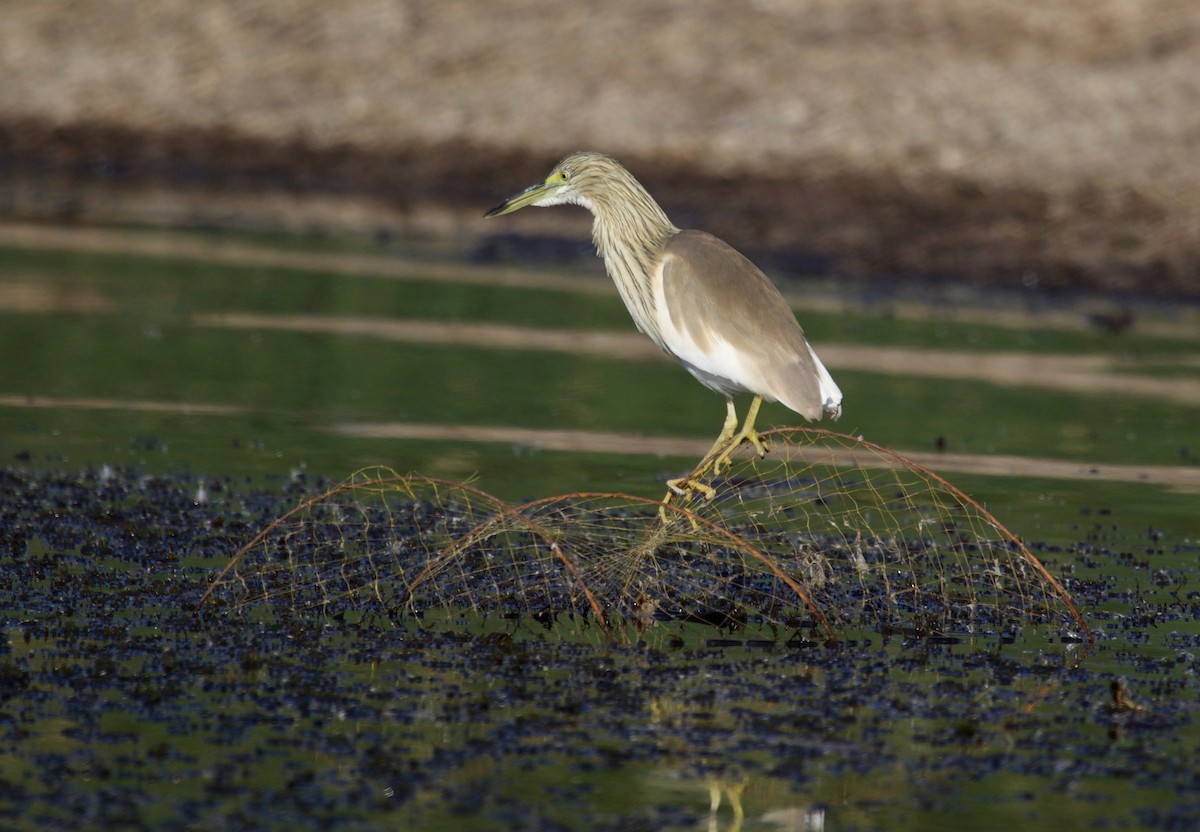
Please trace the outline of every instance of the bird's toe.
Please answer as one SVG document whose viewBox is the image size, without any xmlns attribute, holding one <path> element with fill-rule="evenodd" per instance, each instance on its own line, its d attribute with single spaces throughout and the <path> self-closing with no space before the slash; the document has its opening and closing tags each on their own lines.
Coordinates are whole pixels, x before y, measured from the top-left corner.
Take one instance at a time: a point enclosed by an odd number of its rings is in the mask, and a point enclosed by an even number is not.
<svg viewBox="0 0 1200 832">
<path fill-rule="evenodd" d="M 747 436 L 747 440 L 753 445 L 759 457 L 761 458 L 766 456 L 770 449 L 769 444 L 763 441 L 757 433 L 752 433 Z"/>
<path fill-rule="evenodd" d="M 692 477 L 685 477 L 666 481 L 670 491 L 667 502 L 672 495 L 691 497 L 694 494 L 700 494 L 709 502 L 716 497 L 716 490 Z"/>
</svg>

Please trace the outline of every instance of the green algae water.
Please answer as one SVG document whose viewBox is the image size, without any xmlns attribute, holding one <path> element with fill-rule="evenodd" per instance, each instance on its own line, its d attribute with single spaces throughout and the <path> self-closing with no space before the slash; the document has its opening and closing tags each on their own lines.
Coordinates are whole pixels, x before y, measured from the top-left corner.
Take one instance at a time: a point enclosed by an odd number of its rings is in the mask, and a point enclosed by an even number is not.
<svg viewBox="0 0 1200 832">
<path fill-rule="evenodd" d="M 372 465 L 465 481 L 511 501 L 577 491 L 620 491 L 653 498 L 694 459 L 666 440 L 712 441 L 723 417 L 721 402 L 673 364 L 642 351 L 619 299 L 592 278 L 535 272 L 517 286 L 480 266 L 406 258 L 394 249 L 346 253 L 287 244 L 173 235 L 204 246 L 144 253 L 152 233 L 113 232 L 114 250 L 0 248 L 0 437 L 3 638 L 0 647 L 0 818 L 12 828 L 529 828 L 778 829 L 1074 827 L 1185 828 L 1200 821 L 1200 790 L 1195 786 L 1200 540 L 1198 333 L 1163 309 L 1119 336 L 1030 317 L 1021 328 L 954 311 L 910 318 L 846 297 L 799 293 L 799 316 L 818 350 L 857 359 L 844 369 L 827 360 L 847 399 L 840 430 L 913 454 L 980 501 L 1069 584 L 1099 636 L 1091 648 L 1031 629 L 1011 644 L 861 632 L 832 649 L 789 635 L 663 622 L 636 644 L 609 644 L 587 624 L 494 619 L 461 610 L 396 621 L 340 619 L 278 605 L 193 614 L 206 584 L 238 546 L 303 496 Z M 1063 476 L 1016 464 L 1002 475 L 939 468 L 939 455 L 951 469 L 965 460 L 1054 460 Z M 980 358 L 978 376 L 926 373 L 921 358 L 955 351 Z M 1026 377 L 984 373 L 988 356 L 1030 356 Z M 913 355 L 912 373 L 872 366 L 861 355 Z M 600 439 L 598 449 L 565 449 L 552 432 Z M 795 424 L 793 413 L 767 406 L 759 424 Z"/>
</svg>

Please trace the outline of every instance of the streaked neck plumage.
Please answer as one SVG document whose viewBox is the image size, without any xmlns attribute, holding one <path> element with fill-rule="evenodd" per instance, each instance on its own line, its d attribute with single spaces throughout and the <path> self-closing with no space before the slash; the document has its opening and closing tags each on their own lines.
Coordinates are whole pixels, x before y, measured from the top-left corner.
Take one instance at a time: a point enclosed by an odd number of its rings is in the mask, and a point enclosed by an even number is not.
<svg viewBox="0 0 1200 832">
<path fill-rule="evenodd" d="M 613 163 L 614 169 L 609 171 L 604 190 L 589 191 L 584 173 L 576 183 L 578 203 L 591 210 L 594 217 L 593 240 L 598 254 L 604 259 L 607 272 L 613 280 L 638 329 L 663 346 L 655 316 L 654 295 L 650 288 L 650 277 L 657 267 L 665 240 L 679 231 L 645 189 L 622 167 Z"/>
</svg>

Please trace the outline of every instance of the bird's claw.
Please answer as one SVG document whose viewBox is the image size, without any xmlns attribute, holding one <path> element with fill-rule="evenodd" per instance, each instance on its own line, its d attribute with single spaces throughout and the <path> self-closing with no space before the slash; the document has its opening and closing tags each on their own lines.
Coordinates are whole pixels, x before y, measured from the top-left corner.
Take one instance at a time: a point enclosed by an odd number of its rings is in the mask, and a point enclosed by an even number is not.
<svg viewBox="0 0 1200 832">
<path fill-rule="evenodd" d="M 769 451 L 770 446 L 762 440 L 757 431 L 747 435 L 746 440 L 750 442 L 754 447 L 759 457 L 762 458 L 766 456 Z"/>
<path fill-rule="evenodd" d="M 667 483 L 669 490 L 665 496 L 658 511 L 659 520 L 664 525 L 669 524 L 668 507 L 674 497 L 689 498 L 696 494 L 702 495 L 706 501 L 710 502 L 716 497 L 716 491 L 711 487 L 700 482 L 697 474 L 686 477 L 668 480 Z M 694 517 L 689 515 L 689 519 L 694 530 L 699 530 L 699 525 Z"/>
<path fill-rule="evenodd" d="M 716 495 L 715 489 L 702 483 L 697 479 L 690 476 L 676 479 L 668 480 L 667 484 L 670 491 L 664 503 L 668 501 L 673 494 L 682 497 L 690 496 L 697 493 L 702 494 L 706 501 L 712 501 Z"/>
<path fill-rule="evenodd" d="M 732 464 L 732 455 L 743 442 L 749 442 L 754 448 L 760 458 L 765 457 L 769 450 L 769 446 L 761 440 L 756 431 L 740 437 L 734 437 L 726 449 L 714 459 L 711 465 L 711 469 L 714 474 L 718 474 Z"/>
</svg>

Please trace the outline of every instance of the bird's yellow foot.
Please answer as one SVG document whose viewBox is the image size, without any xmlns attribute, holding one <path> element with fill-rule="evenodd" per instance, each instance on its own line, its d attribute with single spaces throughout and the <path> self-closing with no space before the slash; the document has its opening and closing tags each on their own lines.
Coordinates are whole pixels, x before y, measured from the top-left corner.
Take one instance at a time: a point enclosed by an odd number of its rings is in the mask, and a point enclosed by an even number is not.
<svg viewBox="0 0 1200 832">
<path fill-rule="evenodd" d="M 662 501 L 664 505 L 659 508 L 658 513 L 659 519 L 662 524 L 667 525 L 669 521 L 667 507 L 675 497 L 685 498 L 697 494 L 702 495 L 706 501 L 712 501 L 716 495 L 715 489 L 700 482 L 693 474 L 692 476 L 668 480 L 669 490 Z M 694 518 L 690 518 L 693 528 L 698 529 L 698 524 Z"/>
<path fill-rule="evenodd" d="M 669 502 L 672 496 L 677 495 L 681 497 L 690 496 L 697 493 L 702 495 L 706 501 L 712 501 L 716 495 L 716 491 L 710 486 L 704 484 L 694 475 L 692 476 L 668 480 L 667 485 L 670 490 L 663 502 Z"/>
<path fill-rule="evenodd" d="M 769 445 L 763 441 L 757 432 L 751 432 L 746 438 L 755 448 L 760 458 L 765 457 L 769 450 Z"/>
<path fill-rule="evenodd" d="M 711 464 L 712 473 L 717 473 L 730 465 L 732 456 L 743 442 L 749 442 L 754 448 L 760 458 L 765 457 L 769 449 L 756 432 L 752 430 L 748 432 L 743 432 L 733 437 L 723 451 L 714 458 Z"/>
</svg>

